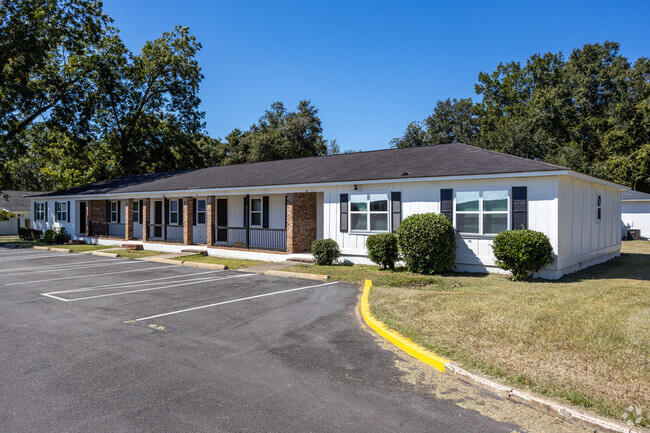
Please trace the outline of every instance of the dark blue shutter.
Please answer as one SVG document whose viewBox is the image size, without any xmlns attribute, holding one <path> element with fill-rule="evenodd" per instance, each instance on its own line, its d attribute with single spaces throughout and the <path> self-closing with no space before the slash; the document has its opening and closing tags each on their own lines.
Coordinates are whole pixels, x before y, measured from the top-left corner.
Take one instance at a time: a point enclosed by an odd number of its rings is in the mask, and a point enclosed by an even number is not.
<svg viewBox="0 0 650 433">
<path fill-rule="evenodd" d="M 392 224 L 392 232 L 396 232 L 401 222 L 401 192 L 391 192 L 391 202 Z"/>
<path fill-rule="evenodd" d="M 48 219 L 48 203 L 46 200 L 44 208 L 45 217 L 44 218 L 47 223 Z"/>
<path fill-rule="evenodd" d="M 348 194 L 340 194 L 340 232 L 348 232 Z"/>
<path fill-rule="evenodd" d="M 136 222 L 141 223 L 143 222 L 143 200 L 140 200 L 139 203 L 138 221 Z"/>
<path fill-rule="evenodd" d="M 262 217 L 263 221 L 263 228 L 268 228 L 269 226 L 269 196 L 263 196 L 262 203 L 263 201 L 263 207 L 262 211 L 263 211 Z"/>
<path fill-rule="evenodd" d="M 163 223 L 166 225 L 169 224 L 169 199 L 164 198 L 164 219 Z"/>
<path fill-rule="evenodd" d="M 59 209 L 58 202 L 56 201 L 54 202 L 55 206 L 55 217 L 54 221 L 57 222 L 58 222 L 58 213 Z"/>
<path fill-rule="evenodd" d="M 194 227 L 197 223 L 197 201 L 194 197 L 192 200 L 193 205 L 192 224 Z"/>
<path fill-rule="evenodd" d="M 243 213 L 244 221 L 244 227 L 249 227 L 249 204 L 250 206 L 249 199 L 249 195 L 244 196 L 244 215 Z"/>
<path fill-rule="evenodd" d="M 118 199 L 117 204 L 117 222 L 118 224 L 121 223 L 121 203 Z"/>
<path fill-rule="evenodd" d="M 512 229 L 514 230 L 527 229 L 527 187 L 523 186 L 524 187 L 512 187 Z"/>
<path fill-rule="evenodd" d="M 441 213 L 447 217 L 449 221 L 453 224 L 453 189 L 441 189 L 440 193 Z"/>
<path fill-rule="evenodd" d="M 33 221 L 37 221 L 37 202 L 34 202 L 33 204 L 34 210 L 33 217 Z"/>
<path fill-rule="evenodd" d="M 67 222 L 70 222 L 70 214 L 71 212 L 70 201 L 67 201 Z"/>
<path fill-rule="evenodd" d="M 179 199 L 177 200 L 178 204 L 178 223 L 179 225 L 183 225 L 184 206 L 183 205 L 184 201 L 183 199 Z"/>
</svg>

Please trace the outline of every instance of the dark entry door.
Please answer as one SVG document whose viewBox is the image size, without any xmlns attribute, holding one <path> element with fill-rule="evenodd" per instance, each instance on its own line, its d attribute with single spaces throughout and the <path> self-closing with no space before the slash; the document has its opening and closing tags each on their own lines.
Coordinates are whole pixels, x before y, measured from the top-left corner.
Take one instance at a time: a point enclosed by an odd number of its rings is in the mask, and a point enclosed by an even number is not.
<svg viewBox="0 0 650 433">
<path fill-rule="evenodd" d="M 158 238 L 162 238 L 162 218 L 163 214 L 162 207 L 162 201 L 156 201 L 154 204 L 154 237 Z"/>
<path fill-rule="evenodd" d="M 80 202 L 79 209 L 79 233 L 82 234 L 86 234 L 86 202 Z"/>
<path fill-rule="evenodd" d="M 216 242 L 228 242 L 227 230 L 228 229 L 224 228 L 228 226 L 227 199 L 217 199 L 217 203 L 216 218 L 217 222 L 216 223 L 218 227 L 225 227 L 223 228 L 218 228 L 216 235 Z"/>
</svg>

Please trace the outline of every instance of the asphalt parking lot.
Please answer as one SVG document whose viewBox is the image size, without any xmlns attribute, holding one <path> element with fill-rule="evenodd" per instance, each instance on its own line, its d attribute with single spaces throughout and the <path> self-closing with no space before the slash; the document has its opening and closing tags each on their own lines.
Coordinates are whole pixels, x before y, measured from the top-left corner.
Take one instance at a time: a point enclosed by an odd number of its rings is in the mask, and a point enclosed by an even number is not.
<svg viewBox="0 0 650 433">
<path fill-rule="evenodd" d="M 362 327 L 355 313 L 358 289 L 350 284 L 279 278 L 234 271 L 216 271 L 149 262 L 21 249 L 0 249 L 0 371 L 0 424 L 3 432 L 217 432 L 294 432 L 368 431 L 393 432 L 519 432 L 517 425 L 498 422 L 447 400 L 435 398 L 398 379 L 402 373 L 394 366 L 395 354 L 380 347 L 375 338 Z"/>
</svg>

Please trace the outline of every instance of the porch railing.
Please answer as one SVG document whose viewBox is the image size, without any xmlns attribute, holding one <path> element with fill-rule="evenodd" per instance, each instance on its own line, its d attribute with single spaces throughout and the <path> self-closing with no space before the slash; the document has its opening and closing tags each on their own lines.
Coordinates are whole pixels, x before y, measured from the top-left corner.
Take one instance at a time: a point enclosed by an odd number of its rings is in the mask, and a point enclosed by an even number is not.
<svg viewBox="0 0 650 433">
<path fill-rule="evenodd" d="M 223 246 L 281 251 L 286 251 L 286 229 L 258 228 L 237 227 L 213 226 L 213 244 L 216 246 Z"/>
<path fill-rule="evenodd" d="M 125 234 L 125 223 L 113 223 L 98 221 L 89 221 L 88 226 L 88 236 L 104 236 L 117 237 L 124 238 Z"/>
<path fill-rule="evenodd" d="M 183 242 L 183 225 L 150 224 L 148 226 L 148 239 L 155 240 L 160 240 L 170 242 Z"/>
</svg>

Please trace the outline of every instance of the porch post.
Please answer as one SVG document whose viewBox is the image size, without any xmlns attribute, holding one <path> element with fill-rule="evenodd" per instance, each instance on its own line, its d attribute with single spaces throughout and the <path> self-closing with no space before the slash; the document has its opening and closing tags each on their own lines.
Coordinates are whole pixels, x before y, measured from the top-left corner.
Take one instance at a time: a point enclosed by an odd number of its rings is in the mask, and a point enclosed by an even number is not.
<svg viewBox="0 0 650 433">
<path fill-rule="evenodd" d="M 184 245 L 189 245 L 193 244 L 193 212 L 194 214 L 193 205 L 193 197 L 183 197 L 183 241 Z"/>
<path fill-rule="evenodd" d="M 149 224 L 150 214 L 149 207 L 150 199 L 146 197 L 143 201 L 143 205 L 141 210 L 142 214 L 142 240 L 147 242 L 149 231 Z"/>
<path fill-rule="evenodd" d="M 301 252 L 307 252 L 311 250 L 311 243 L 316 239 L 317 229 L 317 216 L 316 193 L 293 193 L 287 194 L 286 207 L 286 252 L 290 254 Z"/>
<path fill-rule="evenodd" d="M 245 243 L 245 248 L 248 249 L 250 248 L 250 215 L 249 217 L 250 211 L 250 197 L 247 193 L 244 198 L 244 216 L 245 238 L 246 236 Z"/>
<path fill-rule="evenodd" d="M 125 240 L 133 240 L 133 209 L 134 199 L 130 198 L 126 200 L 125 207 Z"/>
<path fill-rule="evenodd" d="M 215 196 L 208 196 L 206 202 L 207 209 L 206 210 L 207 239 L 207 247 L 211 247 L 214 243 L 214 239 L 215 211 Z"/>
</svg>

